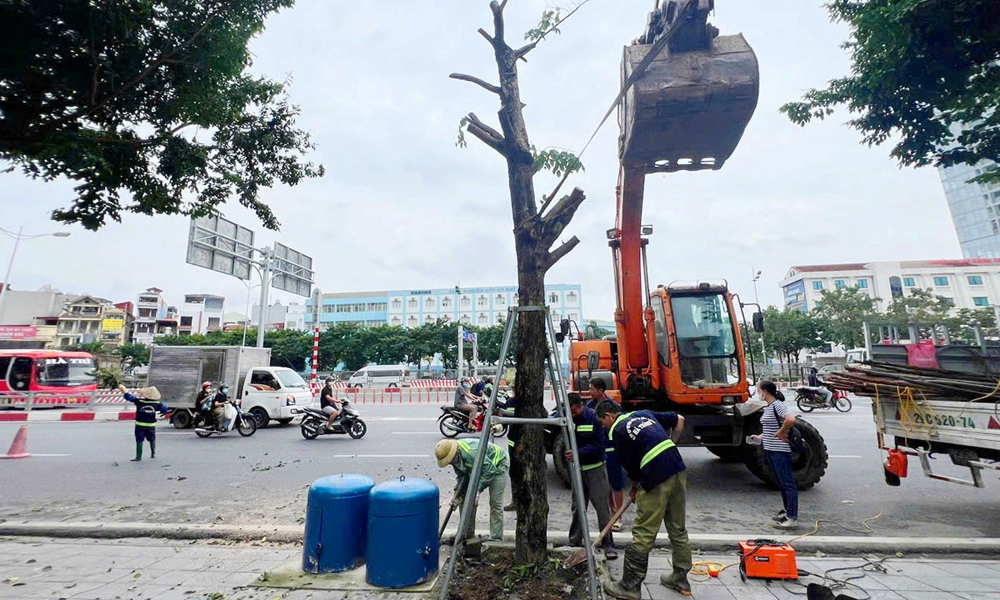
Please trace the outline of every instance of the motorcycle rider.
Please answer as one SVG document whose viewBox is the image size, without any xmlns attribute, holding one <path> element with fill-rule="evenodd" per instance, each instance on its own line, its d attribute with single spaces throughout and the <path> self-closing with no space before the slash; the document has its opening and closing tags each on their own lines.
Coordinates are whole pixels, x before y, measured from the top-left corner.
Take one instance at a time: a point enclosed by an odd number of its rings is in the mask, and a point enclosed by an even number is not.
<svg viewBox="0 0 1000 600">
<path fill-rule="evenodd" d="M 476 381 L 472 386 L 470 392 L 475 396 L 481 400 L 483 399 L 484 393 L 486 386 L 487 381 L 487 377 L 483 376 L 480 380 Z"/>
<path fill-rule="evenodd" d="M 471 378 L 463 378 L 456 388 L 454 403 L 454 407 L 464 412 L 468 413 L 468 424 L 470 430 L 474 430 L 474 421 L 478 414 L 478 407 L 476 403 L 480 399 L 470 392 Z"/>
<path fill-rule="evenodd" d="M 229 388 L 227 384 L 223 383 L 211 401 L 211 412 L 215 419 L 217 431 L 226 431 L 228 428 L 228 423 L 224 422 L 225 410 L 225 406 L 229 401 L 228 394 Z"/>
<path fill-rule="evenodd" d="M 812 388 L 823 397 L 824 402 L 828 405 L 830 404 L 834 393 L 828 389 L 826 385 L 818 375 L 818 370 L 814 367 L 812 367 L 808 376 L 808 383 L 810 388 Z"/>
<path fill-rule="evenodd" d="M 321 393 L 320 402 L 322 411 L 328 415 L 328 421 L 325 428 L 328 431 L 332 430 L 334 422 L 338 417 L 340 413 L 341 403 L 335 398 L 333 385 L 334 381 L 333 377 L 328 377 L 325 381 L 325 385 Z"/>
</svg>

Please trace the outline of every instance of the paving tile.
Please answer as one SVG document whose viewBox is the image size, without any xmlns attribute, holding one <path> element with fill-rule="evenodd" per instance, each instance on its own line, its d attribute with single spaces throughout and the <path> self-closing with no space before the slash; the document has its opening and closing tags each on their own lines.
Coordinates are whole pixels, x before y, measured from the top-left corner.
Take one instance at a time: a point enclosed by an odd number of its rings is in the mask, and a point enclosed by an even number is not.
<svg viewBox="0 0 1000 600">
<path fill-rule="evenodd" d="M 899 592 L 910 591 L 917 591 L 938 592 L 942 591 L 936 586 L 930 585 L 908 577 L 895 575 L 877 574 L 867 576 L 871 579 L 880 583 L 884 584 L 887 589 Z"/>
<path fill-rule="evenodd" d="M 702 587 L 697 585 L 692 585 L 692 597 L 698 600 L 735 600 L 735 596 L 723 586 Z M 646 590 L 643 594 L 642 598 L 650 598 L 653 600 L 676 600 L 682 597 L 677 592 L 668 589 L 657 583 L 651 584 L 647 583 L 645 586 Z"/>
<path fill-rule="evenodd" d="M 955 594 L 964 600 L 1000 600 L 1000 592 L 989 592 L 985 593 L 979 592 L 958 592 Z"/>
<path fill-rule="evenodd" d="M 960 596 L 948 592 L 938 591 L 933 592 L 921 591 L 902 591 L 898 593 L 903 596 L 906 600 L 961 600 Z"/>
<path fill-rule="evenodd" d="M 936 567 L 954 575 L 976 578 L 976 579 L 987 578 L 1000 578 L 1000 563 L 993 561 L 981 561 L 977 562 L 934 563 Z"/>
<path fill-rule="evenodd" d="M 728 590 L 737 600 L 775 600 L 775 595 L 768 589 L 763 587 L 735 586 L 728 586 Z"/>
<path fill-rule="evenodd" d="M 170 586 L 183 585 L 197 573 L 189 571 L 148 570 L 145 574 L 147 581 L 154 585 L 161 585 Z"/>
<path fill-rule="evenodd" d="M 991 591 L 1000 592 L 1000 576 L 996 577 L 972 577 L 972 579 L 978 582 L 991 587 Z"/>
</svg>

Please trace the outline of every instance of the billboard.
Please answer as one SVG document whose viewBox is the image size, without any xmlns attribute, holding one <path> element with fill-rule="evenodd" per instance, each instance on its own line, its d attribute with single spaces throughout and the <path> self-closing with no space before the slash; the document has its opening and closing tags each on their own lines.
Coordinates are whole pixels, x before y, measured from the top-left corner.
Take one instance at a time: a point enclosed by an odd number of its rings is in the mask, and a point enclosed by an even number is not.
<svg viewBox="0 0 1000 600">
<path fill-rule="evenodd" d="M 106 318 L 102 320 L 102 331 L 108 333 L 116 333 L 121 332 L 124 328 L 124 319 L 112 318 Z"/>
<path fill-rule="evenodd" d="M 0 328 L 0 340 L 18 340 L 33 339 L 37 337 L 38 333 L 38 328 L 34 326 L 22 325 L 2 325 Z"/>
<path fill-rule="evenodd" d="M 805 290 L 805 284 L 804 280 L 799 280 L 784 287 L 785 309 L 796 309 L 804 312 L 808 312 L 808 308 Z"/>
<path fill-rule="evenodd" d="M 311 297 L 311 287 L 314 282 L 314 273 L 312 267 L 312 258 L 279 243 L 275 242 L 273 256 L 272 286 L 278 289 L 306 297 Z"/>
<path fill-rule="evenodd" d="M 254 253 L 254 232 L 222 217 L 215 215 L 191 219 L 186 263 L 236 277 L 243 280 L 249 280 Z"/>
</svg>

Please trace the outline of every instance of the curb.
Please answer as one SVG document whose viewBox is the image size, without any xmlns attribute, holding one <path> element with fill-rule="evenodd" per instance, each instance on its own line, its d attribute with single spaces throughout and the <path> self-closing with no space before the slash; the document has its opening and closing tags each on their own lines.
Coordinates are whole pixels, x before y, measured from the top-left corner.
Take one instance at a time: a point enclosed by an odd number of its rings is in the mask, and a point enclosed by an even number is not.
<svg viewBox="0 0 1000 600">
<path fill-rule="evenodd" d="M 25 412 L 6 412 L 0 413 L 0 422 L 78 422 L 91 421 L 108 422 L 127 421 L 135 419 L 135 410 L 131 411 L 110 411 L 78 412 L 37 412 L 33 411 Z"/>
<path fill-rule="evenodd" d="M 115 539 L 148 537 L 182 540 L 219 539 L 247 541 L 302 542 L 304 533 L 302 525 L 276 525 L 272 526 L 88 522 L 67 523 L 55 522 L 18 522 L 0 521 L 0 536 Z M 797 540 L 793 543 L 798 553 L 853 554 L 866 553 L 893 554 L 897 553 L 1000 554 L 1000 538 L 972 538 L 857 536 L 824 536 L 814 535 Z M 724 534 L 694 534 L 690 536 L 691 546 L 703 552 L 735 552 L 737 541 L 762 538 L 761 534 L 748 533 L 744 535 Z M 569 545 L 566 532 L 548 532 L 549 543 L 559 546 Z M 615 534 L 616 545 L 622 547 L 633 540 L 628 531 Z M 662 532 L 656 539 L 655 548 L 670 548 L 669 538 Z M 768 539 L 786 543 L 798 536 L 792 535 L 766 535 Z M 453 542 L 457 528 L 446 530 L 443 541 L 449 544 Z M 515 531 L 504 531 L 505 539 L 513 540 Z"/>
</svg>

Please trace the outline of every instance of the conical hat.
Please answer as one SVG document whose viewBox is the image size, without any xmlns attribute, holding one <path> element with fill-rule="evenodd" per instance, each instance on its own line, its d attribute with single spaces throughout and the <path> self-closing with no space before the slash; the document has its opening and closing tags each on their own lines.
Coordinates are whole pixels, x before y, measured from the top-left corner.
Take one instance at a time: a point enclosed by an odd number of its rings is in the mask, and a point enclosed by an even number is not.
<svg viewBox="0 0 1000 600">
<path fill-rule="evenodd" d="M 160 400 L 162 397 L 160 393 L 156 387 L 147 387 L 139 390 L 140 395 L 145 399 L 154 400 Z"/>
</svg>

